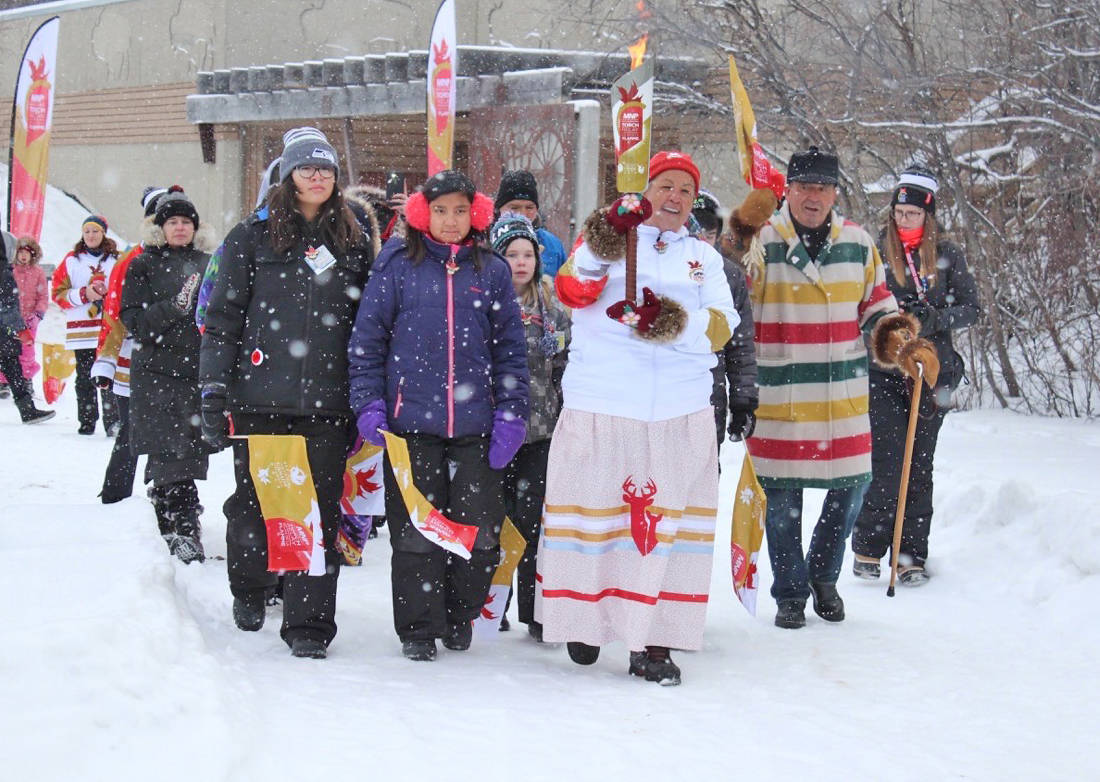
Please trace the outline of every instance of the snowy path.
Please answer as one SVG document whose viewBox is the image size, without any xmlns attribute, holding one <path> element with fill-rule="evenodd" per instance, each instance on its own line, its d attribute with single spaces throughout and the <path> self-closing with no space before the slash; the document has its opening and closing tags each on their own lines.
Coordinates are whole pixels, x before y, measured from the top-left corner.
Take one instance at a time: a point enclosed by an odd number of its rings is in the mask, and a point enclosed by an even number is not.
<svg viewBox="0 0 1100 782">
<path fill-rule="evenodd" d="M 368 544 L 364 566 L 341 573 L 337 638 L 326 661 L 293 660 L 278 637 L 278 608 L 258 634 L 239 633 L 232 624 L 224 561 L 184 567 L 169 558 L 156 532 L 151 506 L 140 496 L 110 507 L 95 500 L 111 441 L 77 436 L 68 396 L 57 419 L 38 427 L 20 426 L 11 403 L 0 402 L 0 435 L 7 465 L 0 480 L 0 586 L 5 594 L 4 651 L 0 658 L 4 778 L 15 780 L 252 779 L 283 777 L 341 779 L 420 779 L 436 772 L 449 780 L 663 780 L 706 775 L 732 779 L 901 780 L 1095 780 L 1098 676 L 1092 654 L 1100 638 L 1100 480 L 1100 428 L 1095 423 L 1027 418 L 991 411 L 949 415 L 941 438 L 929 586 L 886 599 L 884 583 L 855 582 L 847 564 L 840 585 L 850 618 L 836 627 L 810 616 L 805 631 L 773 628 L 774 604 L 764 592 L 756 619 L 745 614 L 729 588 L 727 544 L 718 545 L 705 649 L 677 655 L 686 683 L 666 689 L 625 676 L 626 650 L 609 646 L 593 668 L 577 668 L 559 646 L 537 646 L 519 628 L 461 654 L 442 650 L 435 664 L 404 661 L 391 626 L 386 535 Z M 204 539 L 209 554 L 225 553 L 220 506 L 232 482 L 227 454 L 220 454 L 200 492 L 206 506 Z M 731 494 L 742 454 L 728 446 L 723 496 Z M 819 509 L 820 492 L 805 502 L 808 519 Z M 764 556 L 762 583 L 771 583 Z"/>
</svg>

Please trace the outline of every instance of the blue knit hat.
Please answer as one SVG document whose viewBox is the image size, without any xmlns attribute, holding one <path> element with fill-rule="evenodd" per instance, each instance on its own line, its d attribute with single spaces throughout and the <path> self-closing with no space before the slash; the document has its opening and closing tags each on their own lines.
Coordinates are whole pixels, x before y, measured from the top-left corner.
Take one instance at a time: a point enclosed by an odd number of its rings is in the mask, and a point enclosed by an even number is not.
<svg viewBox="0 0 1100 782">
<path fill-rule="evenodd" d="M 283 137 L 284 147 L 279 164 L 279 172 L 280 182 L 285 181 L 297 167 L 309 165 L 334 169 L 339 177 L 339 164 L 336 150 L 321 131 L 312 127 L 305 126 L 288 130 Z"/>
</svg>

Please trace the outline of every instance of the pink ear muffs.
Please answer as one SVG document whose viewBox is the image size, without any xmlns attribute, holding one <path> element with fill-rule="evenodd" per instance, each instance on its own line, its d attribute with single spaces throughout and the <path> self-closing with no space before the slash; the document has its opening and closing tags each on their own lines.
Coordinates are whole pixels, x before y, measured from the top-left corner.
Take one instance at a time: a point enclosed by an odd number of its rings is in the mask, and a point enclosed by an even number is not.
<svg viewBox="0 0 1100 782">
<path fill-rule="evenodd" d="M 470 213 L 471 221 L 471 227 L 475 230 L 483 233 L 489 228 L 493 221 L 494 205 L 493 200 L 481 192 L 476 192 L 471 207 Z"/>
<path fill-rule="evenodd" d="M 405 218 L 409 225 L 425 234 L 430 234 L 430 222 L 429 203 L 422 192 L 416 191 L 408 197 L 405 204 Z"/>
</svg>

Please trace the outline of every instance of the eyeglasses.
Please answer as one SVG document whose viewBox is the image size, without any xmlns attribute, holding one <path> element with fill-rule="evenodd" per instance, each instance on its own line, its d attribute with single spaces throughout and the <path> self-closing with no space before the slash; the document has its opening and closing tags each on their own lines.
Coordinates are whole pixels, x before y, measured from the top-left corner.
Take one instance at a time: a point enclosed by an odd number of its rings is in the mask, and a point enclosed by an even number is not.
<svg viewBox="0 0 1100 782">
<path fill-rule="evenodd" d="M 301 176 L 307 179 L 311 179 L 316 175 L 320 175 L 321 179 L 326 180 L 333 179 L 336 174 L 335 169 L 327 167 L 322 167 L 307 165 L 305 166 L 300 166 L 295 169 Z"/>
<path fill-rule="evenodd" d="M 924 210 L 920 209 L 901 209 L 895 208 L 893 212 L 896 222 L 908 222 L 923 221 L 924 214 Z"/>
</svg>

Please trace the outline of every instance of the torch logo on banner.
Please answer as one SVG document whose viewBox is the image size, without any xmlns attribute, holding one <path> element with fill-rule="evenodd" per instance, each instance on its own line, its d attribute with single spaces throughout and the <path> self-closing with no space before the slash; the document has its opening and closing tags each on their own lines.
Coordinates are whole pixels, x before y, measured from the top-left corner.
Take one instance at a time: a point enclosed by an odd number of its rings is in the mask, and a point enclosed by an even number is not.
<svg viewBox="0 0 1100 782">
<path fill-rule="evenodd" d="M 444 133 L 449 125 L 450 95 L 452 86 L 453 70 L 447 43 L 445 39 L 437 46 L 433 45 L 433 52 L 436 65 L 431 77 L 432 85 L 431 89 L 434 102 L 438 133 Z"/>
<path fill-rule="evenodd" d="M 44 57 L 39 57 L 37 62 L 31 61 L 27 62 L 32 82 L 25 101 L 26 137 L 28 145 L 34 142 L 48 130 L 48 124 L 51 88 L 48 78 L 47 66 Z"/>
</svg>

